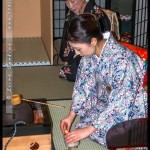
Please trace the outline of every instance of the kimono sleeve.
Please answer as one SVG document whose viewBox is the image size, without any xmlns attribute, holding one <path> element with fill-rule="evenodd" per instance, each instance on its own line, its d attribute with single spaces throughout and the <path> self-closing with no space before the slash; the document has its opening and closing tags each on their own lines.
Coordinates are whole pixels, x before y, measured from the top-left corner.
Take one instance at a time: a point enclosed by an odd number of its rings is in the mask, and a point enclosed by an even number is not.
<svg viewBox="0 0 150 150">
<path fill-rule="evenodd" d="M 67 14 L 67 16 L 65 20 L 64 25 L 62 37 L 61 45 L 60 50 L 60 54 L 59 52 L 60 57 L 63 62 L 68 62 L 73 59 L 73 57 L 75 53 L 71 48 L 65 38 L 68 26 L 69 21 L 71 16 L 70 17 L 71 13 L 70 15 L 70 9 Z"/>
<path fill-rule="evenodd" d="M 72 105 L 71 110 L 72 110 L 77 114 L 83 117 L 85 115 L 86 111 L 90 109 L 91 107 L 91 96 L 94 100 L 94 98 L 97 98 L 96 88 L 95 71 L 95 66 L 91 64 L 94 64 L 83 58 L 80 61 L 80 63 L 78 69 L 75 83 L 72 96 Z"/>
</svg>

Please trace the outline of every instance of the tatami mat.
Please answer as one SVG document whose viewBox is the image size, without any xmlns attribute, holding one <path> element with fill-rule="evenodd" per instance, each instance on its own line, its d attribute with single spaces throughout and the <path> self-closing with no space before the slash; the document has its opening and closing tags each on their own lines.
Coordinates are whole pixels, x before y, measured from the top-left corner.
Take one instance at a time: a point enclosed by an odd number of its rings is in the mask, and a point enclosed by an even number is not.
<svg viewBox="0 0 150 150">
<path fill-rule="evenodd" d="M 53 124 L 52 131 L 52 135 L 55 147 L 56 150 L 67 150 L 67 148 L 65 147 L 63 135 L 61 132 L 60 127 L 60 121 L 68 115 L 70 108 L 71 104 L 71 100 L 65 100 L 61 101 L 49 101 L 48 103 L 64 106 L 67 108 L 61 108 L 49 106 L 50 112 L 52 118 Z M 107 150 L 98 144 L 92 141 L 88 138 L 81 140 L 77 150 Z M 71 130 L 75 129 L 75 124 L 79 119 L 78 115 L 75 120 L 73 124 Z"/>
<path fill-rule="evenodd" d="M 46 65 L 50 65 L 50 62 L 45 48 L 41 38 L 15 38 L 17 39 L 13 39 L 12 41 L 14 45 L 15 51 L 12 52 L 12 60 L 13 66 L 27 66 Z M 6 67 L 6 52 L 3 52 L 3 67 Z M 4 42 L 5 44 L 5 41 Z"/>
<path fill-rule="evenodd" d="M 12 72 L 13 70 L 13 74 L 12 77 L 13 83 L 12 88 L 13 94 L 22 94 L 24 98 L 37 98 L 56 99 L 67 99 L 72 97 L 72 92 L 74 83 L 61 78 L 58 75 L 59 71 L 62 66 L 39 66 L 37 67 L 13 67 Z M 3 68 L 3 99 L 7 98 L 6 97 L 6 68 Z"/>
</svg>

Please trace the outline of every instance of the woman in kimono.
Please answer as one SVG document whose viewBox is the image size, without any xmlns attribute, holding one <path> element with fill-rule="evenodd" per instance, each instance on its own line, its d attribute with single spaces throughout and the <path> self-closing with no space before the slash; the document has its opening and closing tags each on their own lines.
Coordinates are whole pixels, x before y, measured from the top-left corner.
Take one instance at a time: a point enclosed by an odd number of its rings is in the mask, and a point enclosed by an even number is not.
<svg viewBox="0 0 150 150">
<path fill-rule="evenodd" d="M 69 132 L 66 136 L 66 142 L 75 142 L 83 139 L 87 137 L 103 146 L 107 149 L 106 140 L 106 135 L 109 129 L 119 123 L 129 120 L 137 118 L 147 118 L 147 94 L 143 87 L 143 82 L 146 70 L 146 65 L 142 59 L 135 53 L 126 47 L 117 42 L 110 33 L 108 39 L 104 39 L 99 27 L 99 23 L 96 18 L 93 14 L 82 14 L 74 17 L 70 22 L 67 32 L 67 39 L 70 45 L 74 50 L 76 54 L 82 56 L 78 69 L 75 83 L 72 96 L 72 103 L 69 115 L 61 121 L 61 130 L 64 135 L 66 129 L 69 131 L 72 123 L 76 115 L 80 115 L 80 121 L 76 123 L 76 130 Z"/>
<path fill-rule="evenodd" d="M 81 56 L 75 54 L 74 50 L 70 47 L 65 39 L 65 35 L 67 28 L 69 22 L 71 18 L 72 18 L 76 15 L 83 14 L 81 13 L 89 12 L 95 14 L 100 18 L 101 28 L 102 32 L 107 36 L 107 31 L 110 31 L 111 27 L 110 21 L 108 17 L 102 9 L 93 2 L 93 0 L 91 0 L 87 2 L 84 0 L 65 0 L 66 5 L 69 9 L 65 22 L 63 30 L 62 41 L 61 43 L 60 54 L 59 54 L 61 59 L 64 63 L 64 65 L 60 70 L 59 77 L 65 78 L 70 81 L 75 81 L 76 74 L 77 70 L 81 57 Z"/>
</svg>

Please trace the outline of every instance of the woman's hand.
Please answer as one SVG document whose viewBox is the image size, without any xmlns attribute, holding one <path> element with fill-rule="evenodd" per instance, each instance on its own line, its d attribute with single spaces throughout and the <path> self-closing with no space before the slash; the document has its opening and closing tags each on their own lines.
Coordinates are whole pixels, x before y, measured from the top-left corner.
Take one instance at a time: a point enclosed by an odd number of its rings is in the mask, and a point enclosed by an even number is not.
<svg viewBox="0 0 150 150">
<path fill-rule="evenodd" d="M 70 142 L 73 143 L 83 139 L 87 137 L 98 129 L 95 128 L 91 125 L 87 126 L 89 127 L 77 129 L 68 133 L 65 137 L 65 139 L 66 143 Z"/>
<path fill-rule="evenodd" d="M 65 118 L 62 120 L 61 121 L 60 125 L 62 133 L 65 134 L 65 130 L 68 130 L 69 131 L 72 123 L 76 115 L 74 111 L 70 111 L 69 115 Z"/>
</svg>

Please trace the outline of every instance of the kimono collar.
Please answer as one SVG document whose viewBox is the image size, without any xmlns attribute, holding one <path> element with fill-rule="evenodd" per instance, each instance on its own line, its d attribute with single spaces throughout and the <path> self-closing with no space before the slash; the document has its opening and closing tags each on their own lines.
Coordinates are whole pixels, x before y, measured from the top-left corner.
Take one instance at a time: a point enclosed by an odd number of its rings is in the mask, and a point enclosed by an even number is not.
<svg viewBox="0 0 150 150">
<path fill-rule="evenodd" d="M 99 57 L 98 57 L 95 55 L 93 56 L 99 58 L 103 55 L 106 55 L 104 54 L 108 52 L 105 50 L 109 49 L 106 47 L 111 44 L 109 43 L 114 44 L 112 43 L 116 44 L 117 42 L 114 38 L 111 32 L 108 32 L 110 33 L 108 38 L 107 36 L 107 39 L 104 45 L 101 53 Z"/>
</svg>

